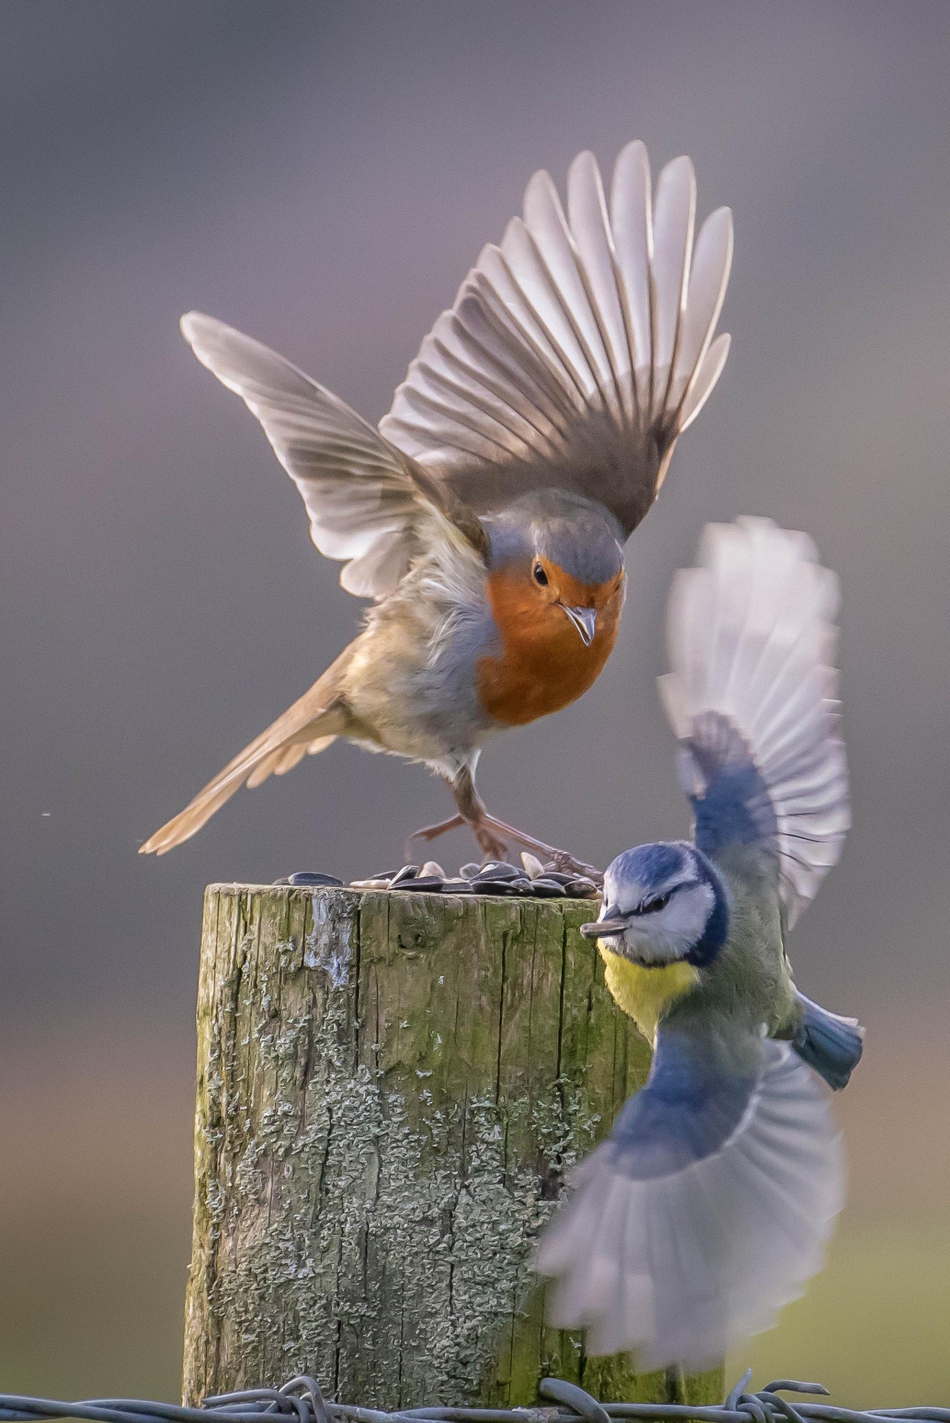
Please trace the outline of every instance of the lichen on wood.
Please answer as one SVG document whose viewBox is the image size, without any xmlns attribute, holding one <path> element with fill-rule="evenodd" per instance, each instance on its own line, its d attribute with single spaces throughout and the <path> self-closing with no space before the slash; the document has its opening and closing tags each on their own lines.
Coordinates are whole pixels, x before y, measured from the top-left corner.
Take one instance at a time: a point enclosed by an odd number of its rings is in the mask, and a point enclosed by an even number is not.
<svg viewBox="0 0 950 1423">
<path fill-rule="evenodd" d="M 646 1046 L 608 997 L 597 952 L 578 932 L 592 906 L 569 901 L 216 884 L 206 894 L 199 990 L 194 1249 L 186 1309 L 185 1398 L 283 1381 L 300 1372 L 316 1376 L 331 1397 L 388 1409 L 437 1402 L 511 1406 L 535 1402 L 538 1378 L 550 1373 L 579 1382 L 600 1397 L 712 1402 L 722 1386 L 719 1371 L 691 1380 L 656 1374 L 636 1378 L 625 1359 L 587 1360 L 580 1339 L 543 1325 L 543 1288 L 530 1271 L 531 1244 L 555 1206 L 567 1168 L 603 1136 L 622 1101 L 643 1082 L 650 1061 Z"/>
</svg>

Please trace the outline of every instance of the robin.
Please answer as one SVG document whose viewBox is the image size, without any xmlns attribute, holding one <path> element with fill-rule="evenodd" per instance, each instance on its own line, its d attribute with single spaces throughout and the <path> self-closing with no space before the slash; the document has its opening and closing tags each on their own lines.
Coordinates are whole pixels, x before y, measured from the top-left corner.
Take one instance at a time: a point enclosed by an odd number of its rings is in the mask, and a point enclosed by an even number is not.
<svg viewBox="0 0 950 1423">
<path fill-rule="evenodd" d="M 581 930 L 599 943 L 608 989 L 655 1048 L 648 1083 L 625 1104 L 606 1140 L 575 1173 L 573 1196 L 542 1237 L 536 1265 L 557 1279 L 550 1321 L 563 1328 L 587 1328 L 586 1352 L 600 1355 L 636 1349 L 645 1368 L 711 1365 L 749 1334 L 768 1327 L 819 1266 L 843 1193 L 840 1147 L 823 1084 L 842 1089 L 862 1055 L 862 1028 L 810 1002 L 796 988 L 785 950 L 786 934 L 838 857 L 850 822 L 846 763 L 830 656 L 835 641 L 836 579 L 817 564 L 811 541 L 762 519 L 706 528 L 703 566 L 680 574 L 671 599 L 668 638 L 673 671 L 661 682 L 695 816 L 693 840 L 645 844 L 620 854 L 606 871 L 601 919 Z"/>
<path fill-rule="evenodd" d="M 510 840 L 579 870 L 592 868 L 490 815 L 476 791 L 474 773 L 483 743 L 493 734 L 561 710 L 591 688 L 615 644 L 624 593 L 623 546 L 658 496 L 677 438 L 697 416 L 726 363 L 729 336 L 713 339 L 733 254 L 731 213 L 722 207 L 705 220 L 694 245 L 695 179 L 691 161 L 681 156 L 661 170 L 654 198 L 646 147 L 633 141 L 618 156 L 608 205 L 594 155 L 582 152 L 568 170 L 566 215 L 549 174 L 536 172 L 525 193 L 524 217 L 511 220 L 500 246 L 486 245 L 448 312 L 440 315 L 377 429 L 273 351 L 211 317 L 193 311 L 182 318 L 182 331 L 200 361 L 248 404 L 304 499 L 313 541 L 322 554 L 342 561 L 341 586 L 373 601 L 361 632 L 304 695 L 232 760 L 189 804 L 140 848 L 160 855 L 193 835 L 241 785 L 255 786 L 342 738 L 426 764 L 449 783 L 458 811 L 451 819 L 416 833 L 427 840 L 466 822 L 486 856 L 502 857 Z"/>
</svg>

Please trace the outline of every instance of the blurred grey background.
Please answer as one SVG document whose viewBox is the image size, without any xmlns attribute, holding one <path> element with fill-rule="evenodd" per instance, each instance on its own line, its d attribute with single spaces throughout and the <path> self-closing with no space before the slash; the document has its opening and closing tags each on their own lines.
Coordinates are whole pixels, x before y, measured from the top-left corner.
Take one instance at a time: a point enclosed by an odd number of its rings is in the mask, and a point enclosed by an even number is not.
<svg viewBox="0 0 950 1423">
<path fill-rule="evenodd" d="M 399 860 L 406 831 L 449 812 L 448 793 L 422 770 L 343 746 L 232 801 L 195 840 L 161 860 L 137 858 L 136 846 L 312 681 L 350 637 L 361 611 L 311 545 L 299 499 L 245 408 L 200 368 L 176 331 L 179 313 L 197 306 L 272 344 L 374 421 L 485 240 L 498 239 L 533 169 L 546 165 L 560 184 L 575 152 L 590 146 L 607 169 L 628 138 L 646 139 L 655 168 L 684 150 L 697 164 L 700 216 L 725 201 L 736 211 L 737 257 L 722 325 L 735 339 L 724 379 L 679 449 L 658 506 L 629 544 L 630 591 L 619 646 L 605 674 L 583 702 L 488 749 L 480 782 L 495 811 L 603 863 L 629 843 L 684 832 L 686 817 L 652 680 L 662 668 L 661 613 L 672 570 L 692 561 L 702 523 L 749 511 L 811 532 L 844 586 L 841 659 L 856 822 L 843 859 L 796 932 L 791 952 L 804 991 L 870 1025 L 866 1062 L 840 1107 L 852 1161 L 851 1199 L 827 1273 L 747 1355 L 763 1372 L 822 1377 L 848 1403 L 950 1402 L 950 1113 L 946 1062 L 950 589 L 950 9 L 944 0 L 562 2 L 558 0 L 338 0 L 5 0 L 0 10 L 0 639 L 2 930 L 0 1030 L 0 1391 L 176 1394 L 190 1213 L 191 1028 L 202 886 L 212 879 L 265 881 L 302 867 L 358 876 Z M 452 868 L 472 852 L 460 835 L 437 852 Z"/>
</svg>

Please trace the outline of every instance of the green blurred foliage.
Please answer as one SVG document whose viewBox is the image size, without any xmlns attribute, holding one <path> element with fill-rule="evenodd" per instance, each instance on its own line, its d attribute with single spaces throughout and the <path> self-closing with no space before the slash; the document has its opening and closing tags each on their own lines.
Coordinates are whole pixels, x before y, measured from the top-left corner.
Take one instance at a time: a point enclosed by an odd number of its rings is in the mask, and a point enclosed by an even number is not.
<svg viewBox="0 0 950 1423">
<path fill-rule="evenodd" d="M 813 1281 L 805 1296 L 786 1308 L 776 1329 L 760 1336 L 730 1359 L 726 1377 L 732 1381 L 751 1365 L 755 1388 L 779 1376 L 822 1382 L 839 1405 L 866 1408 L 933 1404 L 946 1406 L 950 1396 L 950 1227 L 946 1219 L 897 1219 L 846 1221 L 831 1247 L 825 1271 Z"/>
</svg>

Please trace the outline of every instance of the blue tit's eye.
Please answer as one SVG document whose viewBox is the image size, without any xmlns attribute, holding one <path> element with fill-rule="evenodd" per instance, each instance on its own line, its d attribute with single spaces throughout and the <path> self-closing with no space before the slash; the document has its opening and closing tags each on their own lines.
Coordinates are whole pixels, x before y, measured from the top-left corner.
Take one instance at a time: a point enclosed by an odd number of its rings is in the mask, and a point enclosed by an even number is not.
<svg viewBox="0 0 950 1423">
<path fill-rule="evenodd" d="M 639 906 L 636 912 L 640 916 L 659 912 L 669 903 L 672 896 L 672 891 L 662 896 L 646 902 Z"/>
<path fill-rule="evenodd" d="M 548 577 L 540 562 L 536 562 L 532 570 L 533 576 L 537 584 L 541 586 L 547 586 L 549 582 Z"/>
</svg>

